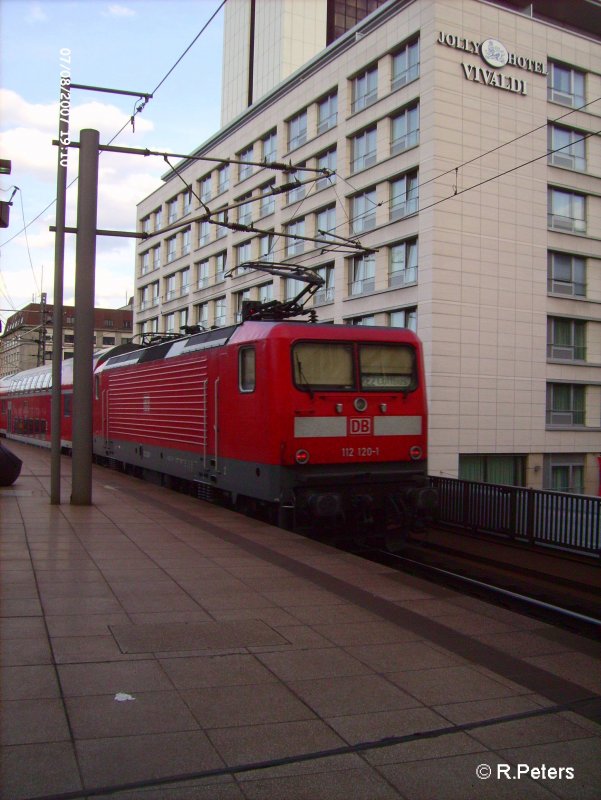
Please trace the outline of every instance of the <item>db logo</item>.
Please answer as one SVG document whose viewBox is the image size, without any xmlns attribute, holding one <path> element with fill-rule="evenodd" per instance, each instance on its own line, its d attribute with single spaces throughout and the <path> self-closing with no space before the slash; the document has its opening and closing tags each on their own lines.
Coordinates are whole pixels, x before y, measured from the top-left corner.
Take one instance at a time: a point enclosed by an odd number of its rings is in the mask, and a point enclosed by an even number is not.
<svg viewBox="0 0 601 800">
<path fill-rule="evenodd" d="M 372 433 L 372 422 L 371 418 L 349 418 L 349 433 L 351 434 L 368 435 Z"/>
</svg>

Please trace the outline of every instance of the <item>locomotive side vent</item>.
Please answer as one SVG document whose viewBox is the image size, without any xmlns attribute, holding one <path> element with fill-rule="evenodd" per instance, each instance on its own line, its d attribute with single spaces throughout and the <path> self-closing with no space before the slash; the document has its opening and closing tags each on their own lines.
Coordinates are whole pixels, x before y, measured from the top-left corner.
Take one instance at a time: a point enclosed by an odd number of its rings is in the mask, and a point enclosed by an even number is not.
<svg viewBox="0 0 601 800">
<path fill-rule="evenodd" d="M 195 481 L 196 493 L 197 499 L 203 500 L 209 502 L 213 502 L 216 498 L 216 492 L 214 487 L 209 484 L 199 481 Z"/>
</svg>

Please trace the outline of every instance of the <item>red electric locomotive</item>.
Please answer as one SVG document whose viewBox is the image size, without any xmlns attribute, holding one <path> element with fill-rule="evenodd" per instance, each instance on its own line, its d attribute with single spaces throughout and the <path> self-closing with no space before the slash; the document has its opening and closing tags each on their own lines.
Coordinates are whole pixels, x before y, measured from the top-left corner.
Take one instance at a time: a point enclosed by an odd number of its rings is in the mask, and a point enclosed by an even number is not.
<svg viewBox="0 0 601 800">
<path fill-rule="evenodd" d="M 125 346 L 103 353 L 96 361 L 94 383 L 94 455 L 99 460 L 143 477 L 160 476 L 163 483 L 185 485 L 206 500 L 225 496 L 235 507 L 252 512 L 265 508 L 279 525 L 296 530 L 322 528 L 342 530 L 357 540 L 372 532 L 383 534 L 389 547 L 394 546 L 407 530 L 429 517 L 436 499 L 427 479 L 427 408 L 421 343 L 415 334 L 406 329 L 254 319 L 252 307 L 241 324 L 194 333 L 143 347 Z M 47 442 L 50 434 L 49 380 L 34 375 L 49 375 L 49 366 L 6 379 L 0 389 L 1 408 L 0 433 L 26 441 Z M 70 369 L 63 372 L 63 442 L 70 447 Z"/>
</svg>

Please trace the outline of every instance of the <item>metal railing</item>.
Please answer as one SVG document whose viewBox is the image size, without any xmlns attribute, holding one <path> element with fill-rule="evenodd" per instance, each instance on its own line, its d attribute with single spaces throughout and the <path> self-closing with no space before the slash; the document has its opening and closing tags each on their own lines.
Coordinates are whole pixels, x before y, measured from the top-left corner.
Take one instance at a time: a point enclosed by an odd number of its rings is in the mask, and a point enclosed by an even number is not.
<svg viewBox="0 0 601 800">
<path fill-rule="evenodd" d="M 517 487 L 482 483 L 439 477 L 430 477 L 431 485 L 437 490 L 439 497 L 439 521 L 445 524 L 456 525 L 471 531 L 504 535 L 513 540 L 582 552 L 601 557 L 601 498 Z"/>
</svg>

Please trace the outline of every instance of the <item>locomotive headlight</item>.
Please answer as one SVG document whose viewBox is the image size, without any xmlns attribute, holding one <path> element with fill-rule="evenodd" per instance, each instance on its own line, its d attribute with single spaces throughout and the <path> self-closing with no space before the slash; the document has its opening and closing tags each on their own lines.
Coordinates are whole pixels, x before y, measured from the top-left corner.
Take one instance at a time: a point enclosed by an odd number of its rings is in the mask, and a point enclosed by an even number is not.
<svg viewBox="0 0 601 800">
<path fill-rule="evenodd" d="M 296 450 L 295 458 L 296 462 L 301 465 L 308 463 L 310 458 L 308 451 L 303 449 Z"/>
<path fill-rule="evenodd" d="M 409 452 L 411 459 L 416 460 L 418 460 L 422 458 L 423 452 L 421 447 L 417 446 L 412 446 Z"/>
<path fill-rule="evenodd" d="M 366 399 L 362 397 L 356 397 L 353 404 L 355 409 L 359 412 L 362 412 L 366 410 L 368 404 Z"/>
</svg>

